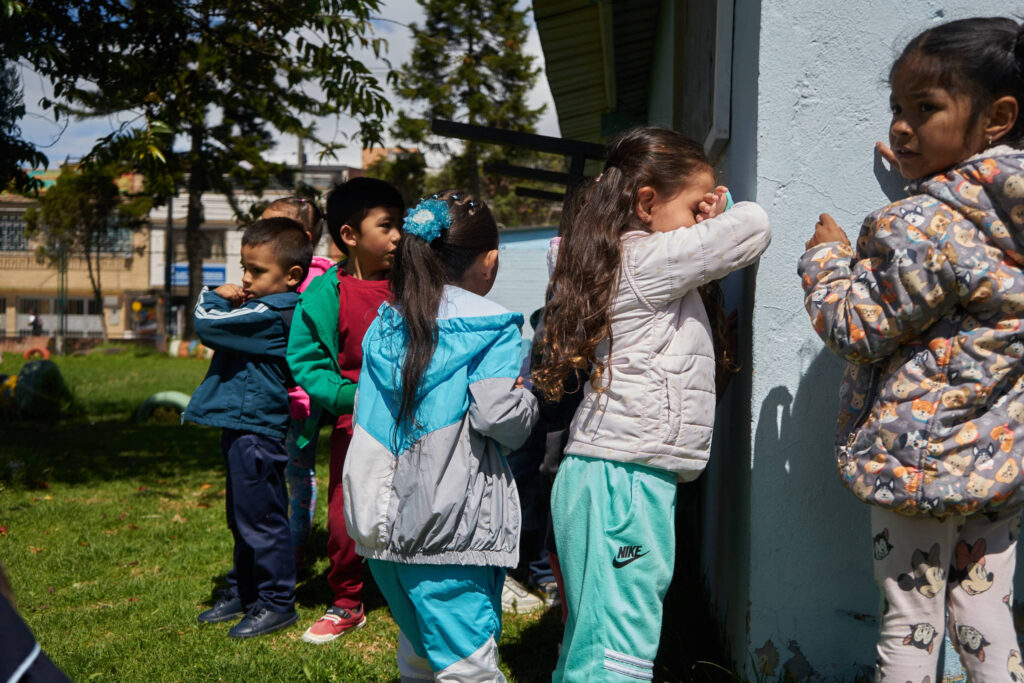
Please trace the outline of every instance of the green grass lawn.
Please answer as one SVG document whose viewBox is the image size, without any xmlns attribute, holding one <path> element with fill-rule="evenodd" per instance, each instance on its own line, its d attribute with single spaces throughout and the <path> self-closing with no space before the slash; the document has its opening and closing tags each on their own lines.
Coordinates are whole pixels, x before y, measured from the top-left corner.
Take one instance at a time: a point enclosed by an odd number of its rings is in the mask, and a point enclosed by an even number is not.
<svg viewBox="0 0 1024 683">
<path fill-rule="evenodd" d="M 319 551 L 310 575 L 296 587 L 300 625 L 257 639 L 236 642 L 226 636 L 231 623 L 200 626 L 194 617 L 209 604 L 230 566 L 232 542 L 224 514 L 224 476 L 217 430 L 165 420 L 136 425 L 131 418 L 141 401 L 160 390 L 193 391 L 205 373 L 207 361 L 172 358 L 130 349 L 56 360 L 76 398 L 67 417 L 34 423 L 10 418 L 0 420 L 0 560 L 5 565 L 22 614 L 46 652 L 74 681 L 239 681 L 243 680 L 388 681 L 399 679 L 394 659 L 398 628 L 366 571 L 367 627 L 322 647 L 301 642 L 301 631 L 321 615 L 331 596 L 326 580 L 325 494 L 319 499 L 311 548 Z M 555 609 L 540 615 L 505 615 L 501 647 L 502 667 L 511 681 L 549 680 L 562 630 Z M 322 439 L 318 459 L 320 491 L 327 491 L 327 438 Z M 15 374 L 24 362 L 9 353 L 0 364 L 0 374 Z"/>
</svg>

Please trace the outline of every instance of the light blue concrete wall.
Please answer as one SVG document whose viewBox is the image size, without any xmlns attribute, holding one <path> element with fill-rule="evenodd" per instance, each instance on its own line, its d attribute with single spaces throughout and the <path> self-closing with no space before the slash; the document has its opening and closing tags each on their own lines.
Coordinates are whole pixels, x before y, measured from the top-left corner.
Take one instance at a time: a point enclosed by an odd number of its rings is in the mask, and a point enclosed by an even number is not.
<svg viewBox="0 0 1024 683">
<path fill-rule="evenodd" d="M 721 594 L 735 663 L 762 662 L 777 676 L 786 666 L 793 675 L 812 672 L 829 680 L 848 680 L 874 662 L 877 595 L 872 576 L 868 510 L 841 487 L 835 472 L 832 439 L 841 363 L 825 349 L 808 322 L 795 265 L 820 213 L 830 212 L 854 240 L 864 216 L 888 201 L 879 183 L 886 178 L 873 158 L 874 141 L 886 139 L 889 114 L 884 79 L 893 57 L 909 38 L 935 23 L 965 16 L 1007 13 L 1007 3 L 990 0 L 916 0 L 894 3 L 889 0 L 853 0 L 842 3 L 811 3 L 800 0 L 737 0 L 732 139 L 723 166 L 739 196 L 757 198 L 773 221 L 773 242 L 758 266 L 752 321 L 749 426 L 733 424 L 736 430 L 749 433 L 748 470 L 717 473 L 737 480 L 736 497 L 749 499 L 748 543 L 739 576 L 731 579 L 742 586 L 738 595 Z M 745 624 L 740 628 L 738 599 L 747 603 Z M 719 539 L 718 546 L 735 547 L 739 539 Z"/>
<path fill-rule="evenodd" d="M 513 231 L 500 233 L 499 268 L 495 283 L 487 298 L 494 300 L 510 310 L 522 313 L 526 321 L 523 328 L 524 339 L 532 339 L 533 330 L 529 323 L 530 313 L 543 306 L 548 279 L 546 261 L 546 254 L 549 241 L 558 233 L 555 227 Z"/>
</svg>

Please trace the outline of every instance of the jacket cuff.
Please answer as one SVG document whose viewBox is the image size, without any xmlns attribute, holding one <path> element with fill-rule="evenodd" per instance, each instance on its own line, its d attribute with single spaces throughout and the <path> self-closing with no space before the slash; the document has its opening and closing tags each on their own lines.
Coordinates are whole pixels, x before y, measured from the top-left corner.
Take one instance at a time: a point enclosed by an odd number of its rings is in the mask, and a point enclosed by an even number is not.
<svg viewBox="0 0 1024 683">
<path fill-rule="evenodd" d="M 352 413 L 354 405 L 354 401 L 357 388 L 357 383 L 347 382 L 339 389 L 336 400 L 334 413 L 338 416 Z"/>
</svg>

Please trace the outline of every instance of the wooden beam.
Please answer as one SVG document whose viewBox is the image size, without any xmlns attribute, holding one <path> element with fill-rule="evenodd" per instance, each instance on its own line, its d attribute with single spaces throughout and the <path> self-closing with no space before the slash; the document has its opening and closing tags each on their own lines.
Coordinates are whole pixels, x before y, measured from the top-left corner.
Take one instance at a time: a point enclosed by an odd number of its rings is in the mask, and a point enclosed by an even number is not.
<svg viewBox="0 0 1024 683">
<path fill-rule="evenodd" d="M 499 175 L 516 178 L 539 181 L 563 185 L 567 185 L 569 180 L 569 174 L 560 172 L 533 168 L 497 162 L 488 162 L 483 164 L 484 173 Z"/>
</svg>

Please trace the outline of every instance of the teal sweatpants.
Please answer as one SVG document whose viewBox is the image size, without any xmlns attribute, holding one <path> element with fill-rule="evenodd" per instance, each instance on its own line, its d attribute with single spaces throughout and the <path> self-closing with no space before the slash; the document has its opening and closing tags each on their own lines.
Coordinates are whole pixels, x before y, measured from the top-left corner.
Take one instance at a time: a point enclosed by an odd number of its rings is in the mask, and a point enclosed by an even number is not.
<svg viewBox="0 0 1024 683">
<path fill-rule="evenodd" d="M 672 576 L 675 550 L 674 516 L 677 491 L 676 478 L 671 472 L 640 466 L 568 454 L 559 467 L 551 496 L 552 516 L 568 611 L 560 658 L 553 676 L 553 681 L 624 681 L 651 680 L 661 629 L 664 598 Z"/>
<path fill-rule="evenodd" d="M 464 683 L 506 681 L 499 669 L 497 644 L 501 631 L 501 594 L 505 573 L 504 568 L 485 566 L 407 564 L 371 559 L 367 561 L 376 583 L 385 598 L 400 631 L 397 659 L 402 681 L 458 681 Z"/>
</svg>

